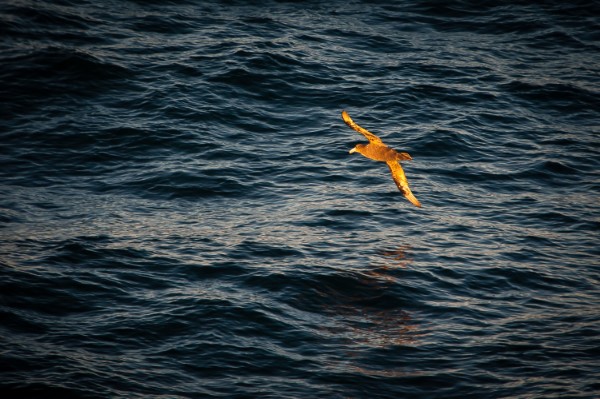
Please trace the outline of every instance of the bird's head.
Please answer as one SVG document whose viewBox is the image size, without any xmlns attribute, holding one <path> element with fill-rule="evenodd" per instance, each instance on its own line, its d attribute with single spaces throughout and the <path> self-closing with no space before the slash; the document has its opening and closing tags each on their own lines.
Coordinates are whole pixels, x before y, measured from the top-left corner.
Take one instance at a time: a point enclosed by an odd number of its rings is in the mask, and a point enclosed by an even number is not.
<svg viewBox="0 0 600 399">
<path fill-rule="evenodd" d="M 357 152 L 362 154 L 364 149 L 367 146 L 364 144 L 357 144 L 354 148 L 349 151 L 350 154 Z"/>
</svg>

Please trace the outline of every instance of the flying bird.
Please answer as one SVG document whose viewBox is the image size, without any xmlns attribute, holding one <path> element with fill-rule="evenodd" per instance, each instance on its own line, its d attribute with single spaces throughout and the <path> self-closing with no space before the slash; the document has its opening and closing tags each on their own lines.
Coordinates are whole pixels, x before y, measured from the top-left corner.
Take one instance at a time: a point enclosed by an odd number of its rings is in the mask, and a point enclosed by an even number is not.
<svg viewBox="0 0 600 399">
<path fill-rule="evenodd" d="M 410 190 L 406 176 L 399 162 L 413 159 L 407 152 L 399 152 L 385 145 L 380 138 L 355 123 L 350 117 L 346 111 L 342 111 L 342 117 L 345 123 L 350 127 L 363 135 L 369 140 L 369 144 L 358 144 L 348 152 L 351 154 L 357 152 L 370 159 L 386 163 L 391 171 L 392 177 L 397 187 L 408 200 L 417 207 L 421 207 L 420 203 Z"/>
</svg>

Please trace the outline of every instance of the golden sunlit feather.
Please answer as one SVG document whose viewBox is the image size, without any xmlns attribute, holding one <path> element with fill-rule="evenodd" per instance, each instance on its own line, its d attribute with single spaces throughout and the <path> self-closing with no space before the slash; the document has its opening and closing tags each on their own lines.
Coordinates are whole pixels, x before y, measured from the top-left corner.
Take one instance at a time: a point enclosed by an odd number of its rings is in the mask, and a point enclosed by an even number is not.
<svg viewBox="0 0 600 399">
<path fill-rule="evenodd" d="M 372 133 L 356 124 L 350 117 L 346 111 L 342 111 L 342 117 L 345 123 L 350 127 L 356 131 L 362 134 L 372 143 L 378 143 L 382 144 L 382 142 L 380 138 Z"/>
<path fill-rule="evenodd" d="M 363 135 L 369 140 L 369 144 L 357 144 L 349 153 L 358 152 L 370 159 L 378 161 L 385 162 L 388 166 L 392 175 L 393 180 L 398 188 L 407 199 L 415 206 L 421 207 L 420 203 L 410 190 L 406 176 L 399 162 L 412 159 L 408 153 L 400 153 L 384 144 L 380 138 L 356 124 L 350 117 L 346 111 L 342 111 L 342 117 L 345 123 L 350 127 Z"/>
</svg>

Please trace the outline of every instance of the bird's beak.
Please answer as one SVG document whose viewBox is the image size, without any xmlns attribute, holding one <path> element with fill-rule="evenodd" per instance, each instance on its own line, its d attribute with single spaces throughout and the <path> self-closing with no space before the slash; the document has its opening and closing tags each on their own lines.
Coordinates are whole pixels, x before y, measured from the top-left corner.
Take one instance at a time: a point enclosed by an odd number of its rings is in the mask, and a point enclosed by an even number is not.
<svg viewBox="0 0 600 399">
<path fill-rule="evenodd" d="M 349 154 L 351 154 L 355 152 L 356 152 L 356 148 L 352 148 L 349 152 Z"/>
</svg>

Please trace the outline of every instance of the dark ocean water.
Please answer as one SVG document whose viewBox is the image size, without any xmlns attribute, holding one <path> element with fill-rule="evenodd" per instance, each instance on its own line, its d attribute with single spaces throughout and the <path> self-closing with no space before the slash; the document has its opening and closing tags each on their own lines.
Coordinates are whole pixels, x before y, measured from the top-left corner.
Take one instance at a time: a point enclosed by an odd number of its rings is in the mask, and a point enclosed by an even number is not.
<svg viewBox="0 0 600 399">
<path fill-rule="evenodd" d="M 597 398 L 600 386 L 600 8 L 597 2 L 461 2 L 415 1 L 381 2 L 36 1 L 4 0 L 0 6 L 0 395 L 6 398 Z M 347 151 L 365 139 L 342 123 L 342 109 L 393 147 L 410 153 L 414 160 L 403 164 L 412 189 L 424 207 L 415 208 L 397 191 L 386 166 Z"/>
</svg>

